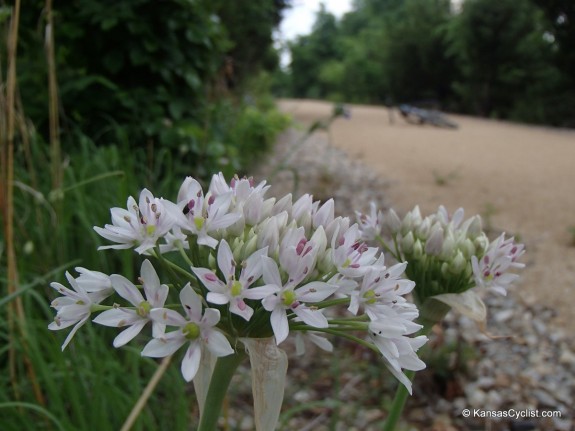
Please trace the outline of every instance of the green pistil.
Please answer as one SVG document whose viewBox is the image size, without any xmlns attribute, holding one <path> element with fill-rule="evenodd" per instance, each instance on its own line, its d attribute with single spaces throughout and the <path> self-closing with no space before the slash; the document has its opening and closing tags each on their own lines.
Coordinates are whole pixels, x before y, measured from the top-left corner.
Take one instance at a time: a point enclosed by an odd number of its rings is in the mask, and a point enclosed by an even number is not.
<svg viewBox="0 0 575 431">
<path fill-rule="evenodd" d="M 286 306 L 291 306 L 295 301 L 296 303 L 296 294 L 292 291 L 288 291 L 283 294 L 283 304 Z"/>
<path fill-rule="evenodd" d="M 201 230 L 204 224 L 205 220 L 203 217 L 195 217 L 194 219 L 194 223 L 196 228 L 198 231 Z"/>
<path fill-rule="evenodd" d="M 152 236 L 154 235 L 156 230 L 156 226 L 154 225 L 147 225 L 146 228 L 146 232 L 148 236 Z"/>
<path fill-rule="evenodd" d="M 372 304 L 376 303 L 376 295 L 374 291 L 370 290 L 364 293 L 366 294 L 363 295 L 366 300 L 366 304 Z"/>
<path fill-rule="evenodd" d="M 191 322 L 187 324 L 183 327 L 182 331 L 186 339 L 191 340 L 197 339 L 200 335 L 200 328 L 197 324 Z"/>
<path fill-rule="evenodd" d="M 79 300 L 75 303 L 78 305 L 86 305 L 84 301 L 80 300 Z"/>
<path fill-rule="evenodd" d="M 342 268 L 346 268 L 350 266 L 352 262 L 351 261 L 349 258 L 347 259 L 346 259 L 342 266 Z"/>
<path fill-rule="evenodd" d="M 151 309 L 151 304 L 147 301 L 142 301 L 137 308 L 137 314 L 141 317 L 147 317 Z"/>
<path fill-rule="evenodd" d="M 239 281 L 235 280 L 232 282 L 231 289 L 231 293 L 234 297 L 238 296 L 242 293 L 243 287 L 241 283 Z"/>
</svg>

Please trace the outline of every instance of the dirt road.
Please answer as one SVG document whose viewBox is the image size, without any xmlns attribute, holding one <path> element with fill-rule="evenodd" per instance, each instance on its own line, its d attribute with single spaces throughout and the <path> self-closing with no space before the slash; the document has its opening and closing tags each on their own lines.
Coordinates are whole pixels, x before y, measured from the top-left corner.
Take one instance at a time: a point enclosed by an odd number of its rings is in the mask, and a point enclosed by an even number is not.
<svg viewBox="0 0 575 431">
<path fill-rule="evenodd" d="M 352 104 L 350 120 L 339 119 L 331 126 L 331 143 L 347 152 L 351 157 L 360 159 L 390 181 L 389 199 L 395 209 L 403 213 L 419 203 L 423 214 L 434 212 L 441 203 L 452 211 L 462 206 L 468 216 L 479 214 L 496 229 L 515 235 L 526 244 L 527 251 L 524 261 L 528 264 L 517 290 L 528 303 L 539 302 L 558 311 L 555 323 L 569 331 L 575 320 L 575 247 L 572 243 L 574 239 L 567 229 L 575 224 L 575 131 L 521 125 L 505 122 L 460 116 L 448 116 L 460 126 L 455 130 L 408 124 L 395 112 L 391 123 L 388 109 Z M 284 100 L 278 104 L 284 112 L 292 114 L 296 120 L 306 124 L 330 116 L 333 104 L 316 101 Z"/>
</svg>

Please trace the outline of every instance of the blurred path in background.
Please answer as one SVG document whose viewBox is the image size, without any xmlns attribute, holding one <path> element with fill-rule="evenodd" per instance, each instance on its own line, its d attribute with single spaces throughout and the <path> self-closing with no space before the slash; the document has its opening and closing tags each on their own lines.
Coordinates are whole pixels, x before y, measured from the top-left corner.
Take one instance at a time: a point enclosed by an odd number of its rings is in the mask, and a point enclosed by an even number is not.
<svg viewBox="0 0 575 431">
<path fill-rule="evenodd" d="M 526 244 L 527 251 L 523 261 L 528 265 L 516 290 L 529 305 L 538 302 L 557 311 L 555 323 L 567 329 L 571 327 L 575 316 L 575 233 L 569 233 L 569 227 L 575 227 L 575 131 L 523 125 L 491 120 L 452 115 L 446 116 L 460 126 L 455 130 L 406 123 L 397 109 L 390 118 L 388 108 L 351 105 L 351 118 L 334 121 L 330 132 L 333 145 L 370 166 L 390 182 L 388 197 L 391 205 L 401 214 L 419 204 L 423 214 L 434 212 L 441 203 L 451 212 L 463 206 L 467 216 L 481 214 L 486 225 L 514 236 Z M 308 125 L 319 119 L 328 118 L 332 111 L 333 103 L 306 100 L 279 100 L 280 110 L 292 115 L 296 121 Z"/>
</svg>

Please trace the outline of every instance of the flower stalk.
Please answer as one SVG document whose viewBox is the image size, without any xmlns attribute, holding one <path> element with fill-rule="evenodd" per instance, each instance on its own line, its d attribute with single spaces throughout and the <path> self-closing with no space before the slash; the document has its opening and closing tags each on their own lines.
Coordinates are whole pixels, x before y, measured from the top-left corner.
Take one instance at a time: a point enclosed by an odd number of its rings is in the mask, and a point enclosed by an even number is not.
<svg viewBox="0 0 575 431">
<path fill-rule="evenodd" d="M 198 431 L 216 431 L 218 419 L 220 415 L 222 407 L 230 382 L 238 367 L 247 355 L 239 350 L 234 353 L 217 359 L 205 400 L 203 411 L 201 413 Z"/>
</svg>

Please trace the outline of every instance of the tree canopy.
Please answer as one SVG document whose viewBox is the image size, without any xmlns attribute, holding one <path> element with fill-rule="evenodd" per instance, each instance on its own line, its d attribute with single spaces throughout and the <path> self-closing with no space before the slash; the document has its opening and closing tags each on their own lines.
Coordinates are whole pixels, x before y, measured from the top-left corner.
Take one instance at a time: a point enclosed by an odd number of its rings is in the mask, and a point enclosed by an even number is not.
<svg viewBox="0 0 575 431">
<path fill-rule="evenodd" d="M 292 63 L 282 82 L 289 83 L 289 94 L 296 97 L 325 98 L 340 101 L 371 103 L 400 103 L 429 104 L 453 111 L 491 117 L 575 127 L 575 58 L 570 43 L 575 37 L 574 30 L 575 10 L 570 0 L 465 0 L 456 11 L 449 0 L 355 0 L 354 9 L 338 20 L 323 8 L 318 11 L 312 33 L 297 39 L 290 44 Z"/>
</svg>

